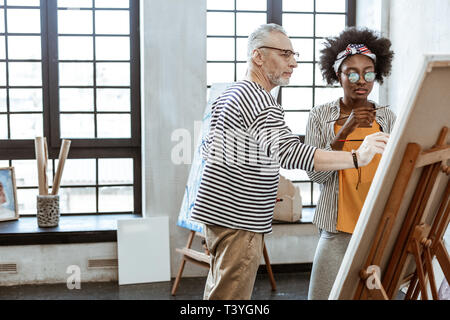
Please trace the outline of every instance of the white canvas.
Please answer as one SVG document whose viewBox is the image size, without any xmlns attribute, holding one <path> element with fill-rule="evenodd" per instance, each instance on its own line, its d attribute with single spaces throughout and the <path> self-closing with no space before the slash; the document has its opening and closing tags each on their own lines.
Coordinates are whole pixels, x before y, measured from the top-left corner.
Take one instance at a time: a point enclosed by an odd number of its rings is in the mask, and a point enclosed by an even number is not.
<svg viewBox="0 0 450 320">
<path fill-rule="evenodd" d="M 352 299 L 360 280 L 359 272 L 363 269 L 372 244 L 381 218 L 407 145 L 411 142 L 419 143 L 423 150 L 430 149 L 436 142 L 441 130 L 445 126 L 450 127 L 450 55 L 426 55 L 423 64 L 419 69 L 404 106 L 399 110 L 396 124 L 382 158 L 363 207 L 357 224 L 330 295 L 328 299 Z M 408 185 L 380 265 L 381 276 L 382 278 L 389 258 L 395 244 L 395 240 L 403 223 L 405 216 L 420 174 L 420 170 L 415 170 Z M 437 189 L 442 190 L 446 183 L 445 179 L 441 179 Z"/>
<path fill-rule="evenodd" d="M 117 237 L 118 259 L 119 285 L 170 281 L 170 257 L 169 234 L 169 221 L 168 217 L 152 217 L 148 218 L 123 220 L 117 220 Z"/>
<path fill-rule="evenodd" d="M 214 83 L 211 87 L 207 105 L 203 115 L 201 132 L 196 143 L 195 151 L 186 187 L 177 222 L 178 226 L 187 228 L 190 230 L 202 233 L 203 231 L 203 224 L 190 220 L 190 218 L 194 205 L 201 180 L 205 163 L 201 155 L 201 147 L 202 143 L 206 138 L 209 131 L 211 116 L 211 108 L 213 103 L 219 95 L 229 87 L 232 83 Z"/>
</svg>

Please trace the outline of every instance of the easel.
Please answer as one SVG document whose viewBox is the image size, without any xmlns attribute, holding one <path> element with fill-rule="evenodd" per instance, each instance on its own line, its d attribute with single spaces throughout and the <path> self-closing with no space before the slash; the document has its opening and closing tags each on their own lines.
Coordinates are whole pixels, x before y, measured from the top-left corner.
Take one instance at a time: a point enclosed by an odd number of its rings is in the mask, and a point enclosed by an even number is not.
<svg viewBox="0 0 450 320">
<path fill-rule="evenodd" d="M 189 261 L 202 267 L 210 269 L 210 260 L 209 253 L 205 245 L 204 248 L 204 253 L 191 249 L 192 243 L 196 235 L 204 240 L 203 234 L 194 231 L 190 231 L 187 243 L 185 247 L 181 249 L 177 248 L 176 251 L 182 254 L 182 261 L 173 285 L 171 293 L 174 296 L 179 285 L 185 265 L 186 261 Z M 263 252 L 264 258 L 266 265 L 270 283 L 272 287 L 272 291 L 276 291 L 276 285 L 266 247 L 264 243 Z"/>
<path fill-rule="evenodd" d="M 444 234 L 449 224 L 450 216 L 450 180 L 440 200 L 439 208 L 430 225 L 422 222 L 425 212 L 429 211 L 429 200 L 436 196 L 436 187 L 438 179 L 448 179 L 450 171 L 446 163 L 450 156 L 450 145 L 446 144 L 448 128 L 444 126 L 435 146 L 429 150 L 422 152 L 419 144 L 409 143 L 404 154 L 402 162 L 383 213 L 377 232 L 364 268 L 360 273 L 361 280 L 358 285 L 354 299 L 394 299 L 400 285 L 409 281 L 409 287 L 405 299 L 417 299 L 419 292 L 424 300 L 428 299 L 427 283 L 429 278 L 433 300 L 438 298 L 432 263 L 433 258 L 436 257 L 448 282 L 450 283 L 450 258 L 443 241 Z M 378 273 L 369 271 L 371 266 L 379 266 L 410 178 L 415 169 L 424 167 L 416 188 L 387 267 L 382 282 Z M 416 270 L 404 279 L 401 278 L 407 265 L 407 260 L 412 254 L 414 258 Z M 366 282 L 370 276 L 375 280 L 375 288 L 370 288 Z M 439 175 L 441 171 L 446 175 Z"/>
</svg>

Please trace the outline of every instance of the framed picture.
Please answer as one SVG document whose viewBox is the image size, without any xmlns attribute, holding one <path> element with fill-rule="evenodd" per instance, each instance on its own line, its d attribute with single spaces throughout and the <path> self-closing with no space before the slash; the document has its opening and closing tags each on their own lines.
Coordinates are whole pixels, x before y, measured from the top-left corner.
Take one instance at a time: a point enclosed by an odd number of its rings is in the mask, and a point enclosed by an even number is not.
<svg viewBox="0 0 450 320">
<path fill-rule="evenodd" d="M 19 217 L 17 201 L 15 176 L 13 167 L 8 167 L 6 168 L 0 168 L 0 222 L 2 221 L 17 220 Z"/>
</svg>

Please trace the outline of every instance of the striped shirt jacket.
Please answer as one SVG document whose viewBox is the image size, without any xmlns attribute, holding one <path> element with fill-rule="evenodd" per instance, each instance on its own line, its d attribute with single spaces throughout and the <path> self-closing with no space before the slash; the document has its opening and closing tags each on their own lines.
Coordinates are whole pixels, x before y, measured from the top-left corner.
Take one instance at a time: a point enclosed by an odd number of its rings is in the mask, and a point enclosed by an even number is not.
<svg viewBox="0 0 450 320">
<path fill-rule="evenodd" d="M 190 219 L 206 224 L 210 224 L 235 229 L 241 229 L 259 233 L 270 233 L 272 229 L 272 219 L 278 186 L 280 166 L 287 169 L 314 170 L 314 155 L 316 148 L 302 143 L 297 135 L 293 134 L 284 122 L 284 111 L 269 92 L 255 82 L 245 80 L 234 83 L 219 96 L 212 105 L 210 130 L 206 138 L 202 143 L 202 158 L 206 162 Z"/>
<path fill-rule="evenodd" d="M 339 185 L 338 171 L 325 171 L 319 172 L 307 171 L 309 178 L 320 185 L 321 193 L 317 205 L 314 217 L 313 222 L 318 228 L 330 232 L 337 233 L 336 227 L 337 223 Z M 305 139 L 305 144 L 311 145 L 324 150 L 332 151 L 331 144 L 335 137 L 334 122 L 326 123 L 340 117 L 340 98 L 336 100 L 313 108 L 310 113 L 308 121 Z M 384 108 L 376 111 L 376 121 L 380 126 L 383 132 L 390 133 L 393 129 L 396 117 L 392 110 L 388 108 Z M 370 101 L 377 108 L 381 107 L 377 103 Z"/>
</svg>

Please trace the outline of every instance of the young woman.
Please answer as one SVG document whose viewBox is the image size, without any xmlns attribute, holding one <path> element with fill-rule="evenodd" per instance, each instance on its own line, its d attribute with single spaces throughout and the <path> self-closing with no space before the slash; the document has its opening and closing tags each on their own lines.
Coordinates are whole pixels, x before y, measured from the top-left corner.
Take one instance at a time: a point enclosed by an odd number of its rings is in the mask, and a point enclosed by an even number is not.
<svg viewBox="0 0 450 320">
<path fill-rule="evenodd" d="M 393 53 L 390 49 L 391 43 L 388 39 L 380 37 L 373 31 L 365 29 L 348 28 L 337 37 L 326 39 L 325 47 L 321 52 L 321 71 L 328 84 L 338 83 L 343 87 L 344 97 L 313 108 L 310 113 L 306 132 L 305 143 L 323 149 L 349 151 L 356 150 L 366 136 L 379 131 L 390 133 L 393 128 L 396 116 L 387 106 L 381 106 L 368 99 L 375 81 L 382 83 L 384 78 L 390 74 Z M 323 172 L 308 172 L 309 179 L 321 185 L 321 193 L 317 206 L 313 222 L 319 228 L 320 236 L 314 259 L 308 295 L 308 299 L 327 299 L 331 290 L 375 173 L 381 156 L 377 154 L 369 165 L 362 168 Z"/>
</svg>

